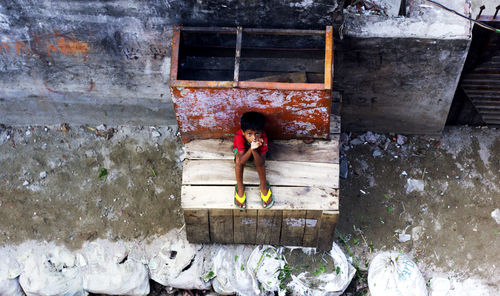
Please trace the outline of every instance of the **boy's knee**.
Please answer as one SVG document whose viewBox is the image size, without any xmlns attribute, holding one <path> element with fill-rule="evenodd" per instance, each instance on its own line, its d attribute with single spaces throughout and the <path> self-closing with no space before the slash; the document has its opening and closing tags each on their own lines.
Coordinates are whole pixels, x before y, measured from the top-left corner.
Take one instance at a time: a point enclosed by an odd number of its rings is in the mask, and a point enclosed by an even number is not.
<svg viewBox="0 0 500 296">
<path fill-rule="evenodd" d="M 257 168 L 264 167 L 265 167 L 265 161 L 259 162 L 258 161 L 254 159 L 254 164 Z"/>
<path fill-rule="evenodd" d="M 235 160 L 235 165 L 239 167 L 242 166 L 240 167 L 244 166 L 245 163 L 241 162 L 239 158 L 235 158 L 234 162 Z"/>
</svg>

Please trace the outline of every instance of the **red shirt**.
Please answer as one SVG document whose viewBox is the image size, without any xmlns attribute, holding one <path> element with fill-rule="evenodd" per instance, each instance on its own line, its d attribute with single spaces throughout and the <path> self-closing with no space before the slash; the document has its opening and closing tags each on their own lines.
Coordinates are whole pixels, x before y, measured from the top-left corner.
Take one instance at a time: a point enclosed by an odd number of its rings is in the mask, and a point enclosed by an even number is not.
<svg viewBox="0 0 500 296">
<path fill-rule="evenodd" d="M 233 144 L 233 150 L 238 148 L 238 151 L 245 151 L 249 149 L 251 144 L 247 142 L 245 138 L 241 129 L 236 132 L 236 133 L 234 137 Z M 256 150 L 261 154 L 265 154 L 264 153 L 268 152 L 268 141 L 266 133 L 263 130 L 262 134 L 263 144 Z"/>
</svg>

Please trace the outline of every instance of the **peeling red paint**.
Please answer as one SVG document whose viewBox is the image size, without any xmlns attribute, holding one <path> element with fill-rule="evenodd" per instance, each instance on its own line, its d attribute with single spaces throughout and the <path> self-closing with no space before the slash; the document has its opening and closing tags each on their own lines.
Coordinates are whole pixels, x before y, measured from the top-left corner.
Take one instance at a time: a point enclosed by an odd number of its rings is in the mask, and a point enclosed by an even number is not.
<svg viewBox="0 0 500 296">
<path fill-rule="evenodd" d="M 244 112 L 251 111 L 258 111 L 265 115 L 267 120 L 266 131 L 271 138 L 278 139 L 303 138 L 327 138 L 329 134 L 329 126 L 331 95 L 331 90 L 300 90 L 217 88 L 193 88 L 171 87 L 171 92 L 177 119 L 181 133 L 182 141 L 186 142 L 193 139 L 226 138 L 232 137 L 239 127 L 239 119 Z"/>
</svg>

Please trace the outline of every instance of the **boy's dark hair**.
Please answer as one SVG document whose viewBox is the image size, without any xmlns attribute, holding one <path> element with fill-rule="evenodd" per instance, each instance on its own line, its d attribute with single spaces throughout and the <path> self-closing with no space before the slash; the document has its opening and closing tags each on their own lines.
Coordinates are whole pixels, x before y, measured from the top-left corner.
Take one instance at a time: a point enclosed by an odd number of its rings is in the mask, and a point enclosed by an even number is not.
<svg viewBox="0 0 500 296">
<path fill-rule="evenodd" d="M 260 113 L 251 111 L 252 112 L 247 112 L 243 114 L 240 121 L 241 125 L 241 128 L 243 131 L 248 130 L 264 130 L 265 121 L 265 117 Z"/>
</svg>

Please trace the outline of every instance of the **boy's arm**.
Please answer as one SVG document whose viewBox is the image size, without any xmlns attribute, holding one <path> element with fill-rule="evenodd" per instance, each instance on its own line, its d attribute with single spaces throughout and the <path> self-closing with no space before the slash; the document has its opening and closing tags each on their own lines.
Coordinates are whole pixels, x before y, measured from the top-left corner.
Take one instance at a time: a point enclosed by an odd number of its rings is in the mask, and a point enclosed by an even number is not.
<svg viewBox="0 0 500 296">
<path fill-rule="evenodd" d="M 255 145 L 255 149 L 250 149 L 252 150 L 252 154 L 254 157 L 254 162 L 256 166 L 263 165 L 264 165 L 265 159 L 265 153 L 263 154 L 262 155 L 259 151 L 259 147 L 261 147 L 264 143 L 264 142 L 261 138 L 259 141 L 254 144 L 255 143 L 251 143 Z"/>
<path fill-rule="evenodd" d="M 254 157 L 254 162 L 256 166 L 263 165 L 265 162 L 265 154 L 266 153 L 262 154 L 256 149 L 251 151 Z"/>
<path fill-rule="evenodd" d="M 241 164 L 245 164 L 249 159 L 252 154 L 253 149 L 248 149 L 245 151 L 238 151 L 238 153 L 236 156 L 236 161 Z"/>
</svg>

